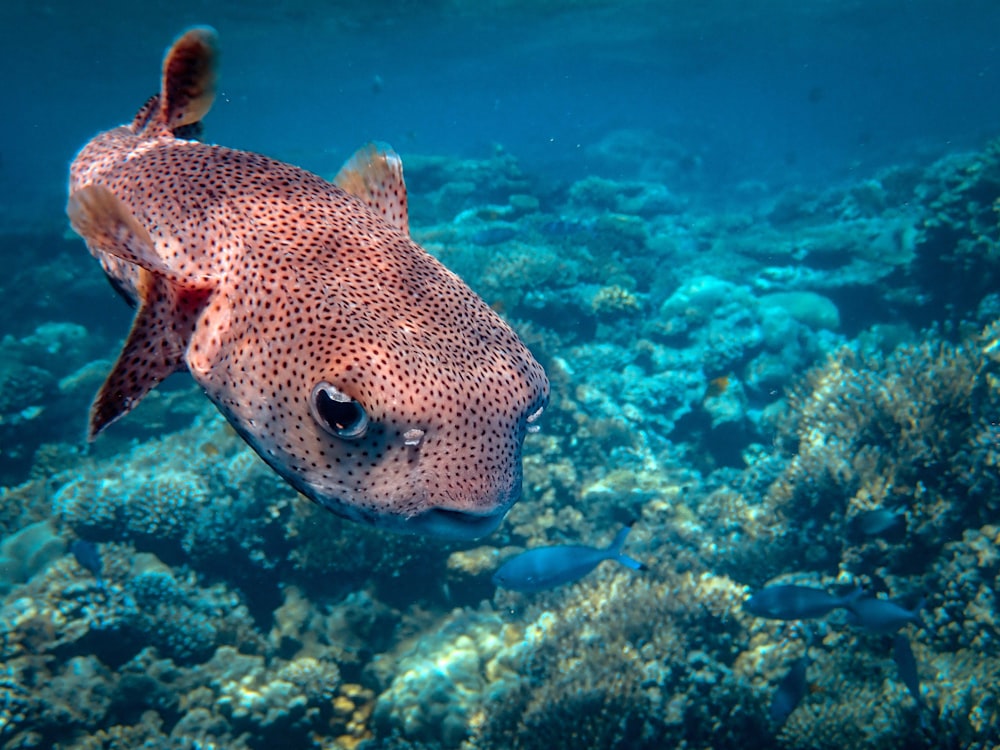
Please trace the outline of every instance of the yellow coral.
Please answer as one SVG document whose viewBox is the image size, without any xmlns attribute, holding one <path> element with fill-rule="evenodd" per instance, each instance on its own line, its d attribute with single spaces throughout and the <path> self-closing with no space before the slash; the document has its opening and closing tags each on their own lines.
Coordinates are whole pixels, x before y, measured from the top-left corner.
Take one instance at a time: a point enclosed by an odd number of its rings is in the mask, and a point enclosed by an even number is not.
<svg viewBox="0 0 1000 750">
<path fill-rule="evenodd" d="M 643 308 L 640 298 L 634 293 L 617 284 L 613 284 L 599 289 L 591 301 L 591 306 L 594 313 L 600 317 L 615 317 L 623 315 L 633 315 L 641 312 Z"/>
</svg>

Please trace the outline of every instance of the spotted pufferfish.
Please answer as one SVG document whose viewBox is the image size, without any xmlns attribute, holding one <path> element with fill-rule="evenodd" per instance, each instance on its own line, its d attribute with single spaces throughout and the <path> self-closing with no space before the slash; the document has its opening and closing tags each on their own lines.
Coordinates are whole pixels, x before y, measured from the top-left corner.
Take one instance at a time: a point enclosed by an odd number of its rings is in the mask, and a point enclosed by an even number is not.
<svg viewBox="0 0 1000 750">
<path fill-rule="evenodd" d="M 336 514 L 395 531 L 475 539 L 494 530 L 521 493 L 523 441 L 548 402 L 549 386 L 545 372 L 513 330 L 470 288 L 410 238 L 401 160 L 390 148 L 371 144 L 357 151 L 331 183 L 300 168 L 256 154 L 194 140 L 215 96 L 216 32 L 201 26 L 182 34 L 166 52 L 160 93 L 148 100 L 130 123 L 96 135 L 77 155 L 70 168 L 68 216 L 114 285 L 137 309 L 133 326 L 117 361 L 91 406 L 88 437 L 92 440 L 170 374 L 185 368 L 247 443 L 297 490 Z"/>
</svg>

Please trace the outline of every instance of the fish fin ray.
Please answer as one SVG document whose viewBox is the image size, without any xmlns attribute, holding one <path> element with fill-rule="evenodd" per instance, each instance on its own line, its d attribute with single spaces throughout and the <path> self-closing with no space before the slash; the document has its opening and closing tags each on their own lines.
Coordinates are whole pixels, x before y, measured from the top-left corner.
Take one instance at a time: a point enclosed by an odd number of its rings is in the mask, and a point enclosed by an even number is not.
<svg viewBox="0 0 1000 750">
<path fill-rule="evenodd" d="M 161 381 L 174 372 L 184 368 L 184 356 L 199 314 L 209 296 L 210 289 L 177 287 L 165 278 L 140 267 L 137 285 L 139 307 L 132 328 L 115 364 L 92 403 L 88 427 L 88 442 L 92 440 L 109 425 L 129 412 Z"/>
<path fill-rule="evenodd" d="M 154 94 L 146 101 L 133 118 L 130 128 L 134 133 L 141 133 L 147 126 L 156 116 L 160 109 L 160 94 Z"/>
<path fill-rule="evenodd" d="M 334 179 L 334 184 L 362 201 L 375 213 L 409 236 L 407 193 L 403 176 L 402 161 L 396 152 L 386 144 L 368 143 L 357 151 L 343 166 Z"/>
<path fill-rule="evenodd" d="M 189 29 L 177 39 L 169 49 L 164 59 L 160 94 L 158 100 L 159 109 L 154 121 L 150 123 L 173 132 L 180 128 L 198 123 L 209 111 L 214 101 L 217 77 L 217 33 L 211 27 L 203 26 Z"/>
</svg>

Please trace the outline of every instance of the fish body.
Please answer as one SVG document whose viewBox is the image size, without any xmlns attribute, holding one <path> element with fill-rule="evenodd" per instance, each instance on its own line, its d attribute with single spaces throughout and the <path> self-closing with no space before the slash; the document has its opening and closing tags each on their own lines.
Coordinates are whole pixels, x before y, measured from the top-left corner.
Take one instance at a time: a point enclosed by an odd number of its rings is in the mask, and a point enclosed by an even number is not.
<svg viewBox="0 0 1000 750">
<path fill-rule="evenodd" d="M 922 625 L 919 614 L 925 602 L 922 598 L 916 605 L 908 609 L 897 601 L 889 599 L 883 599 L 870 594 L 865 594 L 854 599 L 848 606 L 849 613 L 848 622 L 852 625 L 863 628 L 875 633 L 886 634 L 894 633 L 906 625 L 911 623 Z"/>
<path fill-rule="evenodd" d="M 907 524 L 905 513 L 898 511 L 881 508 L 863 512 L 853 516 L 850 522 L 850 530 L 860 536 L 867 536 L 882 537 L 894 541 L 900 541 L 905 535 Z"/>
<path fill-rule="evenodd" d="M 779 726 L 783 725 L 790 715 L 797 707 L 806 693 L 808 685 L 806 675 L 810 660 L 805 655 L 795 661 L 780 682 L 773 696 L 769 709 L 769 715 L 772 721 Z"/>
<path fill-rule="evenodd" d="M 531 593 L 549 589 L 578 580 L 588 574 L 604 560 L 615 560 L 635 570 L 646 570 L 644 564 L 624 554 L 622 548 L 632 526 L 625 526 L 616 536 L 613 542 L 606 548 L 599 548 L 583 545 L 560 545 L 535 548 L 520 554 L 504 563 L 493 576 L 493 582 L 499 587 L 526 593 Z"/>
<path fill-rule="evenodd" d="M 756 616 L 771 619 L 787 620 L 810 619 L 823 617 L 835 609 L 846 607 L 860 595 L 860 590 L 843 596 L 835 596 L 822 589 L 804 586 L 787 584 L 780 584 L 766 587 L 754 593 L 744 604 L 745 609 Z"/>
<path fill-rule="evenodd" d="M 76 560 L 83 568 L 93 574 L 100 589 L 104 589 L 104 584 L 102 576 L 103 568 L 103 562 L 97 545 L 89 540 L 78 539 L 72 544 L 70 549 Z"/>
<path fill-rule="evenodd" d="M 901 633 L 896 633 L 893 642 L 893 657 L 896 664 L 900 678 L 919 706 L 923 705 L 920 689 L 917 663 L 908 639 Z"/>
<path fill-rule="evenodd" d="M 90 439 L 133 408 L 157 383 L 175 371 L 187 370 L 238 432 L 273 469 L 306 496 L 339 515 L 398 531 L 474 539 L 492 531 L 521 494 L 523 438 L 549 401 L 546 373 L 509 326 L 457 277 L 410 239 L 401 161 L 391 149 L 370 145 L 358 151 L 332 183 L 297 167 L 256 154 L 190 140 L 214 101 L 216 38 L 211 28 L 192 28 L 167 51 L 160 90 L 128 124 L 99 134 L 82 149 L 71 166 L 68 215 L 115 286 L 139 308 L 121 355 L 90 409 Z"/>
</svg>

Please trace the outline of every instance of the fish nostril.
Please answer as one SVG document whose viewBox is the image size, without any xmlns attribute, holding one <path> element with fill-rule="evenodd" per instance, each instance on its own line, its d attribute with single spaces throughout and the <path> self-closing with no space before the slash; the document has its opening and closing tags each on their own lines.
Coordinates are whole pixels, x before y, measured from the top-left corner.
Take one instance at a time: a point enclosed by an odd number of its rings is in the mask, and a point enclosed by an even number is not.
<svg viewBox="0 0 1000 750">
<path fill-rule="evenodd" d="M 541 427 L 537 423 L 544 411 L 546 406 L 544 403 L 526 417 L 527 426 L 526 429 L 527 433 L 538 433 Z"/>
<path fill-rule="evenodd" d="M 310 398 L 310 409 L 314 418 L 323 429 L 334 436 L 347 440 L 358 439 L 366 434 L 369 424 L 369 419 L 362 405 L 327 382 L 320 382 L 313 388 Z"/>
<path fill-rule="evenodd" d="M 405 445 L 412 447 L 418 447 L 421 443 L 426 433 L 425 429 L 413 428 L 405 432 L 403 436 Z"/>
</svg>

